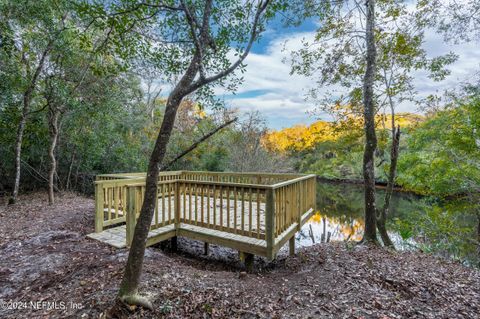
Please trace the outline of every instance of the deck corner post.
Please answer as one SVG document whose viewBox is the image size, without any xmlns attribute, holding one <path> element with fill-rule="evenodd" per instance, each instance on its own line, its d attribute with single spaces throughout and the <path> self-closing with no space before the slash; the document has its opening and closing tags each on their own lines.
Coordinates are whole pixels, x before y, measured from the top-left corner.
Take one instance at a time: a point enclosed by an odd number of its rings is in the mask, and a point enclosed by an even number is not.
<svg viewBox="0 0 480 319">
<path fill-rule="evenodd" d="M 179 237 L 175 236 L 170 239 L 171 249 L 173 252 L 177 252 L 178 250 L 178 238 Z"/>
<path fill-rule="evenodd" d="M 175 184 L 174 204 L 175 222 L 175 228 L 178 236 L 178 231 L 180 224 L 180 184 L 178 180 Z"/>
<path fill-rule="evenodd" d="M 133 237 L 136 224 L 136 215 L 135 208 L 136 202 L 135 204 L 136 196 L 135 197 L 136 189 L 135 187 L 131 187 L 127 185 L 127 199 L 126 222 L 126 243 L 127 247 L 130 247 L 133 240 Z"/>
<path fill-rule="evenodd" d="M 275 191 L 273 188 L 269 188 L 266 192 L 266 235 L 267 257 L 270 261 L 274 259 L 274 250 L 275 228 Z"/>
<path fill-rule="evenodd" d="M 99 182 L 95 183 L 95 205 L 96 203 L 95 210 L 95 232 L 98 233 L 102 231 L 103 230 L 104 210 L 104 202 L 103 189 L 103 185 Z"/>
</svg>

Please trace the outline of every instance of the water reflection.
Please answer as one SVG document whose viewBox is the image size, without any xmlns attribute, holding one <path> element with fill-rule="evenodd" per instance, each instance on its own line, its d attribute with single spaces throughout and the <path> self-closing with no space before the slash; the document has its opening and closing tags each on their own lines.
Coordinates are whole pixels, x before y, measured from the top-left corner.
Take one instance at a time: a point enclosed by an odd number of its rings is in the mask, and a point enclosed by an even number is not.
<svg viewBox="0 0 480 319">
<path fill-rule="evenodd" d="M 306 223 L 296 237 L 298 246 L 309 246 L 314 243 L 330 241 L 357 241 L 362 238 L 364 229 L 364 202 L 363 187 L 360 185 L 346 184 L 337 184 L 322 182 L 317 183 L 317 211 L 310 221 Z M 408 212 L 423 210 L 423 204 L 418 196 L 400 192 L 394 192 L 392 198 L 389 218 L 401 218 L 407 215 Z M 384 189 L 377 189 L 377 203 L 382 204 L 385 193 Z M 392 234 L 392 240 L 396 239 L 396 234 Z"/>
</svg>

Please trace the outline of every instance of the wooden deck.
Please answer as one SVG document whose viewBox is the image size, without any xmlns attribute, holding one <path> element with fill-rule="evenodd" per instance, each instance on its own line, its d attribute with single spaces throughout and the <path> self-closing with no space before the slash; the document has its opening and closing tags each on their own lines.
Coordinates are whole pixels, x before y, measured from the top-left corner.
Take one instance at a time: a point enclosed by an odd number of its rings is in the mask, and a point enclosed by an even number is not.
<svg viewBox="0 0 480 319">
<path fill-rule="evenodd" d="M 313 215 L 315 208 L 315 175 L 309 175 L 244 173 L 225 173 L 185 172 L 163 172 L 159 178 L 157 194 L 158 199 L 147 243 L 149 245 L 177 236 L 181 236 L 229 247 L 244 253 L 258 255 L 273 259 L 278 251 L 285 243 L 293 238 L 296 232 Z M 96 213 L 95 224 L 96 232 L 87 236 L 118 248 L 128 247 L 131 242 L 136 221 L 142 204 L 145 185 L 145 178 L 139 173 L 101 175 L 97 177 L 96 188 Z"/>
</svg>

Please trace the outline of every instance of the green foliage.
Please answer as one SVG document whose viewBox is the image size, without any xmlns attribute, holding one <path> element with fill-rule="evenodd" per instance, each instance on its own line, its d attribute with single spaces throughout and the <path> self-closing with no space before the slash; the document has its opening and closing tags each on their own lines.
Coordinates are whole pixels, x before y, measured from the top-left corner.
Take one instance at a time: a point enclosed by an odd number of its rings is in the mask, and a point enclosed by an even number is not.
<svg viewBox="0 0 480 319">
<path fill-rule="evenodd" d="M 478 222 L 472 212 L 478 209 L 475 204 L 468 201 L 460 200 L 447 202 L 434 202 L 432 206 L 427 203 L 423 209 L 419 211 L 410 211 L 402 219 L 394 218 L 395 226 L 392 228 L 399 233 L 403 240 L 411 243 L 422 251 L 437 254 L 447 258 L 457 259 L 472 265 L 479 265 L 480 257 L 477 251 L 479 243 L 472 231 L 473 226 Z"/>
<path fill-rule="evenodd" d="M 479 145 L 480 137 L 479 133 L 480 117 L 480 100 L 474 97 L 461 102 L 459 106 L 439 112 L 413 131 L 411 138 L 409 138 L 407 151 L 403 155 L 399 162 L 399 172 L 398 182 L 407 188 L 417 192 L 439 196 L 447 196 L 453 194 L 461 194 L 468 193 L 473 190 L 477 190 L 480 184 L 480 150 Z"/>
<path fill-rule="evenodd" d="M 197 49 L 196 38 L 187 20 L 182 2 L 172 0 L 159 2 L 151 1 L 140 2 L 131 0 L 99 1 L 94 2 L 82 0 L 76 6 L 76 11 L 87 25 L 98 30 L 108 30 L 102 49 L 114 53 L 123 59 L 125 67 L 130 67 L 141 62 L 160 72 L 164 81 L 170 83 L 176 83 L 186 72 Z M 220 73 L 231 66 L 231 55 L 238 57 L 244 53 L 250 40 L 258 3 L 254 1 L 245 2 L 228 0 L 214 2 L 210 17 L 210 27 L 208 31 L 209 44 L 202 53 L 202 77 Z M 219 106 L 214 93 L 214 87 L 221 87 L 234 92 L 243 79 L 241 74 L 245 72 L 245 65 L 241 64 L 234 73 L 197 88 L 194 99 L 214 108 Z M 275 0 L 270 3 L 265 13 L 258 22 L 258 29 L 263 30 L 267 21 L 271 20 L 276 12 L 285 9 L 288 2 L 284 0 Z M 206 8 L 205 1 L 190 0 L 185 3 L 196 24 L 201 27 L 201 18 Z M 257 39 L 260 32 L 256 32 L 254 39 Z"/>
</svg>

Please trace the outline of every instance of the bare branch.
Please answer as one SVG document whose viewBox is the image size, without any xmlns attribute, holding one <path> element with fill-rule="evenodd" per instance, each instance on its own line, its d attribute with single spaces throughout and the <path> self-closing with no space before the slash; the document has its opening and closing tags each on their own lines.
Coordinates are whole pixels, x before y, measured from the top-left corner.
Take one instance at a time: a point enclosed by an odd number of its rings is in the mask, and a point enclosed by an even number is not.
<svg viewBox="0 0 480 319">
<path fill-rule="evenodd" d="M 203 136 L 195 142 L 188 148 L 178 155 L 172 160 L 166 164 L 161 166 L 160 171 L 166 170 L 170 167 L 177 161 L 192 151 L 196 148 L 203 142 L 215 134 L 222 129 L 238 120 L 238 118 L 235 118 L 221 125 Z"/>
<path fill-rule="evenodd" d="M 187 93 L 191 93 L 203 86 L 210 83 L 218 80 L 224 77 L 234 71 L 245 59 L 248 55 L 255 40 L 258 34 L 258 29 L 260 20 L 268 5 L 271 0 L 265 0 L 264 2 L 262 1 L 259 2 L 253 23 L 251 35 L 248 43 L 244 51 L 237 60 L 226 69 L 212 76 L 203 79 L 201 78 L 191 84 L 189 88 L 187 89 Z"/>
</svg>

